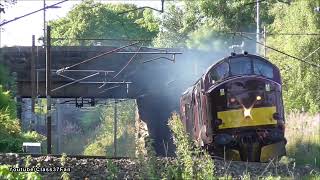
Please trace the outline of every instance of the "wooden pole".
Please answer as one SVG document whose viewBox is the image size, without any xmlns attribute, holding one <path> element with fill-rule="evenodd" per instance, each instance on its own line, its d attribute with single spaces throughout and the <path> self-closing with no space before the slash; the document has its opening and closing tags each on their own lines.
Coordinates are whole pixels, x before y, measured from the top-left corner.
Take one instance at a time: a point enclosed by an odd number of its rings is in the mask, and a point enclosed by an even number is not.
<svg viewBox="0 0 320 180">
<path fill-rule="evenodd" d="M 49 26 L 47 26 L 47 33 L 46 50 L 46 90 L 47 108 L 47 154 L 51 154 L 51 27 Z"/>
<path fill-rule="evenodd" d="M 35 45 L 35 35 L 32 35 L 32 45 L 31 62 L 31 75 L 30 73 L 31 77 L 31 98 L 32 96 L 31 103 L 31 110 L 33 118 L 34 118 L 35 108 L 35 101 L 36 93 L 35 89 L 36 83 L 35 85 L 36 77 L 36 69 L 35 50 L 36 52 Z"/>
<path fill-rule="evenodd" d="M 114 101 L 114 157 L 117 157 L 117 103 L 118 103 L 116 99 Z"/>
<path fill-rule="evenodd" d="M 260 42 L 260 13 L 259 15 L 260 7 L 260 1 L 256 1 L 256 41 L 259 42 Z M 256 53 L 259 55 L 260 54 L 259 49 L 259 45 L 260 44 L 256 43 Z"/>
<path fill-rule="evenodd" d="M 264 25 L 264 31 L 263 29 L 264 33 L 264 56 L 266 59 L 266 28 Z"/>
</svg>

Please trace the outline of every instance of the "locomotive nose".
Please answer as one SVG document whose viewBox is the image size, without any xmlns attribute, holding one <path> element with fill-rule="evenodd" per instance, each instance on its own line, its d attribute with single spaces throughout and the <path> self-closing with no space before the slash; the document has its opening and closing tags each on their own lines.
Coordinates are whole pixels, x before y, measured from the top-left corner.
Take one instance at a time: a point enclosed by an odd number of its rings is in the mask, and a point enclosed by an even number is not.
<svg viewBox="0 0 320 180">
<path fill-rule="evenodd" d="M 252 119 L 251 113 L 251 109 L 253 108 L 248 108 L 248 109 L 245 107 L 243 107 L 243 112 L 245 120 L 246 119 Z"/>
<path fill-rule="evenodd" d="M 243 109 L 243 115 L 245 119 L 252 119 L 252 115 L 251 113 L 252 109 L 257 102 L 258 101 L 262 100 L 262 97 L 259 95 L 258 95 L 254 94 L 256 95 L 251 95 L 250 97 L 250 95 L 246 97 L 241 99 L 240 103 Z"/>
</svg>

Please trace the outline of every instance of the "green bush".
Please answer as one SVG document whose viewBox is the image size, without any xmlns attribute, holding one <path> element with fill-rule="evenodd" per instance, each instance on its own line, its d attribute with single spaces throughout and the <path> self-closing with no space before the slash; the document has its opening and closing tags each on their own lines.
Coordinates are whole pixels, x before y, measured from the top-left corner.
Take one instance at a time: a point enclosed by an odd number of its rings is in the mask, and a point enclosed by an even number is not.
<svg viewBox="0 0 320 180">
<path fill-rule="evenodd" d="M 177 171 L 173 173 L 172 172 L 168 172 L 175 176 L 169 178 L 180 178 L 184 179 L 205 179 L 207 180 L 214 179 L 214 165 L 213 161 L 211 157 L 208 153 L 204 151 L 194 143 L 190 141 L 181 121 L 177 113 L 173 113 L 172 117 L 169 120 L 168 124 L 173 134 L 173 139 L 176 146 L 176 153 L 179 164 L 178 168 L 171 167 L 169 168 Z"/>
<path fill-rule="evenodd" d="M 19 153 L 17 152 L 22 152 L 22 146 L 23 142 L 27 141 L 32 142 L 41 142 L 45 140 L 45 137 L 35 132 L 29 132 L 23 133 L 21 132 L 21 128 L 17 119 L 12 119 L 10 116 L 9 112 L 1 110 L 0 111 L 0 152 L 14 152 Z"/>
<path fill-rule="evenodd" d="M 41 142 L 46 140 L 46 137 L 34 131 L 29 131 L 27 132 L 22 134 L 22 139 L 23 137 L 24 141 L 37 142 Z"/>
<path fill-rule="evenodd" d="M 0 85 L 0 109 L 3 113 L 3 111 L 9 114 L 10 118 L 15 119 L 16 117 L 16 104 L 12 97 L 10 93 L 10 91 L 5 90 L 1 84 Z"/>
<path fill-rule="evenodd" d="M 7 165 L 0 165 L 0 179 L 7 180 L 40 180 L 42 179 L 40 174 L 36 172 L 11 172 L 10 169 L 11 166 Z"/>
<path fill-rule="evenodd" d="M 107 160 L 107 161 L 106 165 L 109 173 L 107 178 L 105 179 L 110 180 L 117 179 L 119 171 L 119 170 L 116 164 L 111 161 L 113 160 Z"/>
</svg>

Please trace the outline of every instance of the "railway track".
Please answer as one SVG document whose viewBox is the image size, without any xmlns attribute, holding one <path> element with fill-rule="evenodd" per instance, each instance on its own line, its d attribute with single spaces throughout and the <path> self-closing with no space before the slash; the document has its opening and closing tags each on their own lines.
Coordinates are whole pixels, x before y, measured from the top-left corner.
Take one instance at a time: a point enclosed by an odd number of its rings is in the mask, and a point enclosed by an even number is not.
<svg viewBox="0 0 320 180">
<path fill-rule="evenodd" d="M 65 156 L 69 158 L 84 159 L 104 159 L 121 160 L 134 160 L 138 158 L 134 157 L 122 157 L 102 156 L 83 155 L 67 155 Z M 52 157 L 61 158 L 62 156 L 62 154 L 42 154 L 24 153 L 5 153 L 8 155 L 14 155 L 16 154 L 21 157 L 25 157 L 30 155 L 32 157 L 43 157 L 48 156 Z M 214 160 L 227 161 L 222 158 L 223 157 L 215 156 L 211 155 L 211 158 Z M 238 162 L 240 163 L 244 161 L 231 161 L 234 162 Z M 258 163 L 265 164 L 267 163 L 255 162 L 253 163 Z M 173 158 L 174 160 L 174 157 L 166 157 L 169 158 Z M 165 157 L 158 157 L 161 158 L 167 158 Z"/>
<path fill-rule="evenodd" d="M 137 159 L 133 157 L 117 157 L 99 156 L 83 155 L 67 155 L 65 156 L 69 158 L 84 159 L 112 159 L 116 160 L 123 159 Z M 21 157 L 29 156 L 34 157 L 38 157 L 47 156 L 59 158 L 62 157 L 62 154 L 41 154 L 25 153 L 6 153 L 6 155 L 17 155 Z"/>
<path fill-rule="evenodd" d="M 73 179 L 83 179 L 86 177 L 93 177 L 93 179 L 104 179 L 109 176 L 112 168 L 116 167 L 120 179 L 136 179 L 139 174 L 139 170 L 144 169 L 139 162 L 135 161 L 138 158 L 126 157 L 89 156 L 85 155 L 67 155 L 66 163 L 66 167 L 70 168 L 70 176 Z M 249 172 L 254 177 L 267 176 L 269 173 L 275 176 L 279 176 L 280 175 L 286 177 L 291 176 L 293 172 L 298 177 L 310 174 L 311 173 L 319 173 L 319 168 L 311 166 L 296 166 L 292 163 L 284 164 L 274 161 L 268 163 L 233 161 L 225 161 L 218 157 L 213 156 L 215 167 L 215 175 L 218 177 L 222 177 L 227 174 L 229 174 L 233 177 L 240 177 Z M 43 154 L 21 153 L 5 153 L 0 155 L 0 164 L 16 165 L 18 162 L 23 164 L 26 162 L 25 158 L 30 155 L 33 158 L 30 160 L 31 166 L 35 166 L 39 164 L 42 167 L 48 168 L 53 167 L 60 167 L 62 154 Z M 170 163 L 176 164 L 174 162 L 176 159 L 172 157 L 165 158 L 157 157 L 157 164 L 164 167 L 167 163 L 172 164 Z M 53 172 L 42 172 L 41 174 L 44 179 L 58 179 L 61 177 L 61 173 Z M 52 158 L 47 158 L 48 156 Z"/>
</svg>

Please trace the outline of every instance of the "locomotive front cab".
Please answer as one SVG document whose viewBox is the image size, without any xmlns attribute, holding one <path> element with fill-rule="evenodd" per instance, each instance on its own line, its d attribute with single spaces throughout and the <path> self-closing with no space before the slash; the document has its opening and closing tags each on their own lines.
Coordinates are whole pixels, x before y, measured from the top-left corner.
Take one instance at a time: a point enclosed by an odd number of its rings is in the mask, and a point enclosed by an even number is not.
<svg viewBox="0 0 320 180">
<path fill-rule="evenodd" d="M 208 112 L 211 118 L 214 139 L 213 148 L 216 154 L 233 160 L 258 161 L 265 162 L 272 158 L 278 157 L 285 154 L 284 121 L 284 116 L 281 89 L 281 84 L 279 71 L 276 67 L 266 60 L 260 57 L 252 55 L 240 55 L 232 56 L 223 60 L 210 69 L 205 80 L 207 87 L 206 91 L 208 98 Z"/>
</svg>

